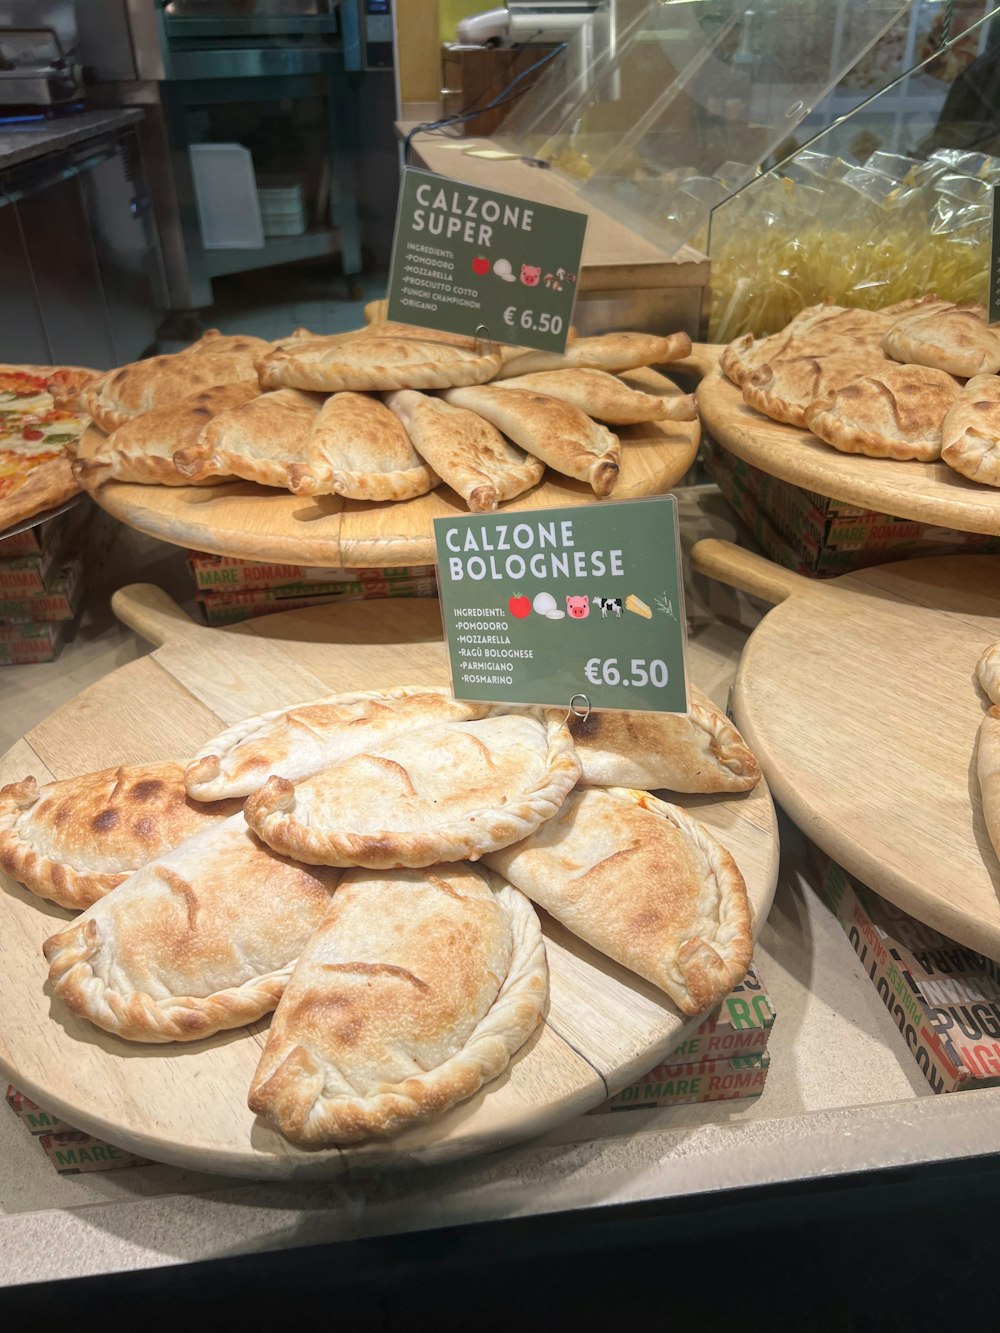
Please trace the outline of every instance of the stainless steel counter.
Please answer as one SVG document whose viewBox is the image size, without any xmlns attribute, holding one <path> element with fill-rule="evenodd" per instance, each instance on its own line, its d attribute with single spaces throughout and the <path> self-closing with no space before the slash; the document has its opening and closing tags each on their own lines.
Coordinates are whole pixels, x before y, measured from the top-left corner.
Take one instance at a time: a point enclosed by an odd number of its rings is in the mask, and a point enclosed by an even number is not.
<svg viewBox="0 0 1000 1333">
<path fill-rule="evenodd" d="M 143 111 L 135 109 L 86 111 L 56 119 L 15 126 L 0 126 L 0 172 L 8 167 L 56 153 L 110 131 L 116 130 L 141 120 Z"/>
</svg>

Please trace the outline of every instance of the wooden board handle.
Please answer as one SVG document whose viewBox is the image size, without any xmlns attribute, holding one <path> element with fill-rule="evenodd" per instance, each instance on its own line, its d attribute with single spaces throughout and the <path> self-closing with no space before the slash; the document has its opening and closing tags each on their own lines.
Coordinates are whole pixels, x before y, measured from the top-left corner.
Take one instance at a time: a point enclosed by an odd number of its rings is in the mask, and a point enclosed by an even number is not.
<svg viewBox="0 0 1000 1333">
<path fill-rule="evenodd" d="M 690 373 L 702 378 L 718 368 L 723 349 L 720 345 L 694 343 L 690 354 L 686 357 L 669 364 L 666 368 L 668 374 L 674 371 Z"/>
<path fill-rule="evenodd" d="M 147 583 L 138 583 L 123 587 L 114 593 L 111 600 L 112 608 L 118 619 L 157 647 L 171 641 L 204 631 L 159 586 Z"/>
<path fill-rule="evenodd" d="M 691 562 L 694 570 L 777 605 L 797 592 L 814 589 L 814 582 L 728 541 L 716 539 L 704 539 L 695 543 L 691 550 Z"/>
</svg>

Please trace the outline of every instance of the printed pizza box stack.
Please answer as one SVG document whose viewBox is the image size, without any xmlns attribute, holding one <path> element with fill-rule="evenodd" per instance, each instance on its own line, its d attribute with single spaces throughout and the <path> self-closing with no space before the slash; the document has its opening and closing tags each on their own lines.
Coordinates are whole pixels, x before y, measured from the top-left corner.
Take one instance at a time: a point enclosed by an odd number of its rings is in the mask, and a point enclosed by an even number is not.
<svg viewBox="0 0 1000 1333">
<path fill-rule="evenodd" d="M 0 664 L 19 664 L 52 661 L 71 632 L 84 598 L 84 568 L 94 560 L 85 560 L 86 549 L 93 558 L 98 528 L 105 537 L 114 526 L 110 519 L 95 520 L 92 503 L 85 498 L 66 512 L 25 531 L 0 540 Z"/>
<path fill-rule="evenodd" d="M 24 1094 L 7 1084 L 6 1102 L 38 1142 L 59 1174 L 72 1174 L 150 1164 L 148 1159 L 116 1147 L 75 1129 L 58 1118 L 45 1111 Z"/>
<path fill-rule="evenodd" d="M 774 1006 L 765 991 L 753 963 L 744 980 L 731 993 L 665 1061 L 594 1110 L 590 1114 L 759 1097 L 764 1088 L 770 1061 L 767 1044 L 775 1016 Z M 60 1175 L 150 1164 L 149 1160 L 104 1142 L 65 1124 L 8 1084 L 6 1102 L 40 1144 Z"/>
<path fill-rule="evenodd" d="M 782 565 L 806 575 L 828 577 L 888 561 L 928 555 L 944 555 L 970 552 L 981 554 L 1000 552 L 1000 538 L 944 529 L 867 510 L 802 489 L 764 473 L 709 441 L 705 464 L 727 502 L 742 521 L 765 554 Z"/>
<path fill-rule="evenodd" d="M 868 977 L 898 1027 L 911 1054 L 936 1094 L 1000 1085 L 1000 965 L 951 940 L 903 912 L 848 875 L 846 871 L 817 849 L 814 855 L 820 886 L 848 937 Z"/>
<path fill-rule="evenodd" d="M 745 978 L 676 1050 L 659 1065 L 594 1110 L 590 1114 L 758 1097 L 763 1092 L 770 1061 L 767 1045 L 775 1017 L 774 1006 L 765 991 L 753 963 Z"/>
<path fill-rule="evenodd" d="M 433 566 L 417 566 L 383 569 L 312 568 L 290 564 L 269 564 L 189 551 L 188 562 L 195 579 L 198 599 L 206 622 L 211 625 L 225 625 L 273 612 L 341 602 L 386 597 L 437 597 L 437 584 Z"/>
</svg>

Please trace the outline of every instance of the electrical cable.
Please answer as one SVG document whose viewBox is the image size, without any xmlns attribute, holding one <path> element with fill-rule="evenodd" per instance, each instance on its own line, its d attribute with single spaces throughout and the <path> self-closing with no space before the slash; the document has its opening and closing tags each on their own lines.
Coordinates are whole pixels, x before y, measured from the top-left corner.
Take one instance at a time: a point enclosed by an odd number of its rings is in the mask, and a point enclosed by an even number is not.
<svg viewBox="0 0 1000 1333">
<path fill-rule="evenodd" d="M 403 152 L 404 164 L 408 164 L 409 155 L 412 141 L 416 134 L 423 132 L 430 133 L 476 118 L 488 111 L 504 105 L 522 95 L 528 89 L 523 89 L 512 96 L 513 91 L 525 77 L 543 66 L 566 49 L 568 43 L 564 42 L 555 47 L 543 57 L 521 72 L 493 99 L 481 107 L 476 107 L 475 101 L 463 112 L 434 121 L 423 123 L 410 130 L 405 138 Z"/>
</svg>

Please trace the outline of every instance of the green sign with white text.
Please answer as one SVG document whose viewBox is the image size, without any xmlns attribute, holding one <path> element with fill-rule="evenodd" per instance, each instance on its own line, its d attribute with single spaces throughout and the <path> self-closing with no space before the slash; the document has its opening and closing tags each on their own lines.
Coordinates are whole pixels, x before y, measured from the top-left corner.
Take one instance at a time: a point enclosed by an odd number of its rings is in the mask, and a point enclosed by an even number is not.
<svg viewBox="0 0 1000 1333">
<path fill-rule="evenodd" d="M 685 630 L 676 503 L 672 496 L 579 507 L 435 519 L 440 595 L 455 697 L 466 700 L 568 706 L 573 697 L 583 695 L 593 708 L 635 711 L 682 712 L 688 710 L 684 658 Z"/>
<path fill-rule="evenodd" d="M 587 219 L 584 214 L 473 187 L 409 167 L 403 171 L 388 287 L 388 319 L 540 350 L 564 351 L 571 322 Z"/>
</svg>

